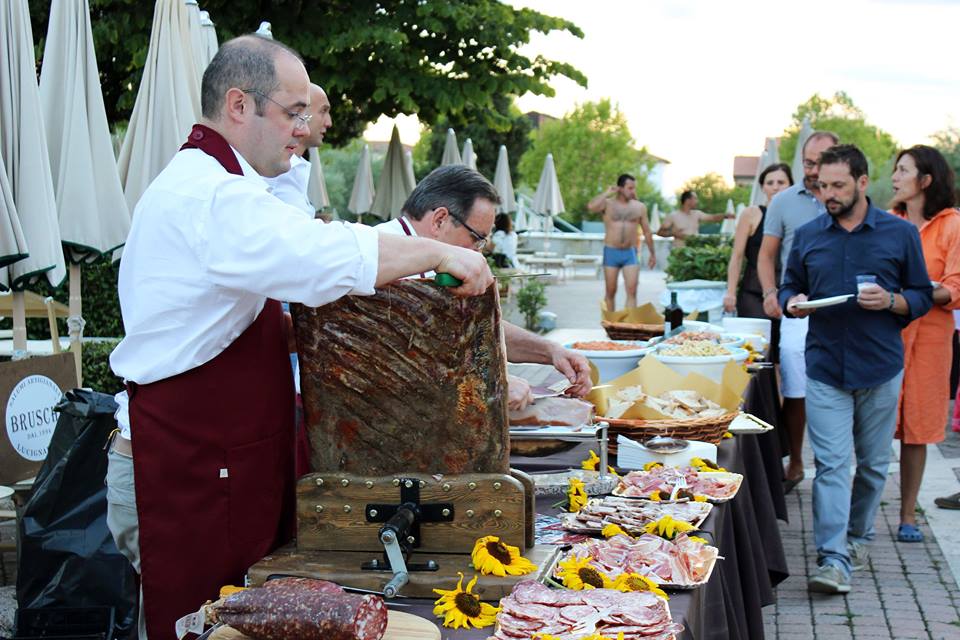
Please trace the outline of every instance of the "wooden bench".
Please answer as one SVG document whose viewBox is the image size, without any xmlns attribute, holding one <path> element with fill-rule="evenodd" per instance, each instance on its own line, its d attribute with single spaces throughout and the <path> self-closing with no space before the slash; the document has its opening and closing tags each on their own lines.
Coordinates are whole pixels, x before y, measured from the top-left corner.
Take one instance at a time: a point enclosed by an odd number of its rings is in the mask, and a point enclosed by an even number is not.
<svg viewBox="0 0 960 640">
<path fill-rule="evenodd" d="M 576 277 L 577 273 L 577 267 L 585 265 L 594 268 L 595 272 L 595 277 L 600 278 L 602 271 L 602 255 L 566 254 L 565 259 L 571 262 L 572 266 L 573 276 Z"/>
<path fill-rule="evenodd" d="M 554 257 L 541 257 L 535 256 L 518 256 L 518 258 L 526 267 L 528 272 L 537 273 L 551 273 L 551 267 L 559 270 L 560 279 L 566 279 L 566 269 L 572 266 L 572 262 L 566 258 Z"/>
</svg>

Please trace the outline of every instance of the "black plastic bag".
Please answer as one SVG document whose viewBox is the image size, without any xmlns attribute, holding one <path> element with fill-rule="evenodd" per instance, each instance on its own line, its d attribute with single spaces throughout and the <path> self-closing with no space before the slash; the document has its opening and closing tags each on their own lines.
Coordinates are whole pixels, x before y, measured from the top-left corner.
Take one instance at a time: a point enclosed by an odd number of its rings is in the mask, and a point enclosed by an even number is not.
<svg viewBox="0 0 960 640">
<path fill-rule="evenodd" d="M 106 498 L 107 442 L 116 425 L 114 417 L 117 405 L 111 395 L 78 389 L 67 393 L 55 408 L 60 415 L 48 449 L 48 455 L 36 479 L 31 497 L 25 506 L 19 525 L 17 600 L 20 608 L 84 607 L 105 606 L 114 607 L 116 626 L 113 637 L 125 637 L 134 624 L 137 593 L 135 573 L 130 563 L 118 550 L 106 524 L 107 503 Z"/>
</svg>

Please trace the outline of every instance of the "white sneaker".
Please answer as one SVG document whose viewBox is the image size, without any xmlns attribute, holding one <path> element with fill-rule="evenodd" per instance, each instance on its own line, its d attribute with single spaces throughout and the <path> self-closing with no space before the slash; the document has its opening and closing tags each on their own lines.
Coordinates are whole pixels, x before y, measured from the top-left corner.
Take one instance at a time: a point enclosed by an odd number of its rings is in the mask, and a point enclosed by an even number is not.
<svg viewBox="0 0 960 640">
<path fill-rule="evenodd" d="M 850 592 L 851 588 L 849 580 L 845 578 L 842 571 L 836 566 L 829 564 L 825 564 L 818 567 L 814 574 L 808 580 L 808 591 L 813 592 L 829 594 L 844 594 Z"/>
<path fill-rule="evenodd" d="M 853 541 L 849 541 L 847 546 L 852 570 L 857 571 L 864 569 L 869 565 L 870 559 L 869 547 L 865 544 Z"/>
</svg>

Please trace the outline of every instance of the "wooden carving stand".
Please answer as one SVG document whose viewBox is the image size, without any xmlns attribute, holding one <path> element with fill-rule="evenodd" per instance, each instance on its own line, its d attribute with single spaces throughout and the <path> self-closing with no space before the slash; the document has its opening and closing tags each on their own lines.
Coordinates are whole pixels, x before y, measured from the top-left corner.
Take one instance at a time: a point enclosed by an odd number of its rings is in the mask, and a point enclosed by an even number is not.
<svg viewBox="0 0 960 640">
<path fill-rule="evenodd" d="M 434 597 L 433 588 L 452 589 L 461 571 L 469 579 L 475 572 L 470 555 L 477 538 L 492 534 L 515 547 L 542 570 L 549 566 L 558 548 L 552 545 L 534 545 L 534 496 L 532 480 L 525 474 L 516 471 L 512 475 L 494 474 L 433 475 L 417 473 L 370 477 L 341 473 L 312 473 L 300 479 L 297 489 L 298 542 L 262 559 L 247 572 L 252 585 L 259 585 L 272 576 L 287 575 L 322 578 L 350 587 L 389 593 L 397 580 L 382 534 L 401 507 L 417 514 L 413 522 L 403 521 L 401 545 L 407 581 L 399 585 L 399 596 Z M 537 573 L 516 577 L 484 576 L 474 591 L 487 601 L 507 596 L 518 581 L 540 577 Z"/>
</svg>

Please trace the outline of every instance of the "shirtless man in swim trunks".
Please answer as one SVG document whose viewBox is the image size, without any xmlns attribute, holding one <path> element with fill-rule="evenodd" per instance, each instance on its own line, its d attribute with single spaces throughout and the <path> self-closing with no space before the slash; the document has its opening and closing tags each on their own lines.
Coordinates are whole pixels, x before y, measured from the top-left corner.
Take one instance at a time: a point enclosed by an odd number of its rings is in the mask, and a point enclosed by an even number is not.
<svg viewBox="0 0 960 640">
<path fill-rule="evenodd" d="M 681 195 L 681 207 L 666 217 L 657 231 L 657 235 L 674 238 L 673 247 L 681 247 L 685 245 L 685 239 L 690 236 L 699 235 L 699 223 L 721 221 L 726 218 L 735 218 L 734 214 L 708 214 L 696 209 L 698 202 L 697 195 L 692 191 L 684 191 Z"/>
<path fill-rule="evenodd" d="M 636 199 L 636 179 L 628 174 L 621 174 L 616 184 L 591 200 L 587 206 L 589 212 L 602 214 L 605 227 L 604 253 L 603 258 L 606 289 L 605 298 L 608 311 L 614 311 L 619 275 L 622 269 L 626 292 L 626 308 L 635 307 L 640 266 L 638 259 L 638 225 L 642 231 L 649 250 L 648 265 L 650 269 L 656 268 L 656 256 L 645 205 Z"/>
</svg>

